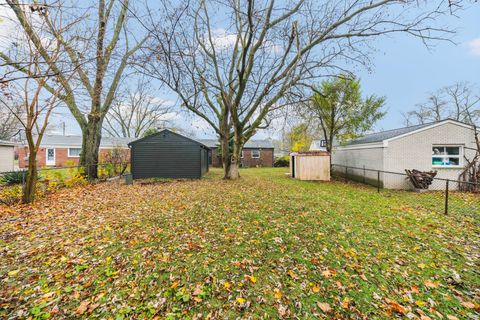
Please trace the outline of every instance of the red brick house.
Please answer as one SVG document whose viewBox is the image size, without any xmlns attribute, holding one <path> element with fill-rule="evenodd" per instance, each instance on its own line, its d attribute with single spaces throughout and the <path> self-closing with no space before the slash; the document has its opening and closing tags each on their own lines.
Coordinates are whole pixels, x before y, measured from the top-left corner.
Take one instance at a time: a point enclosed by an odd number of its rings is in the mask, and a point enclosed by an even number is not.
<svg viewBox="0 0 480 320">
<path fill-rule="evenodd" d="M 82 136 L 45 135 L 42 140 L 37 156 L 37 165 L 40 167 L 50 166 L 55 167 L 62 167 L 79 163 L 82 141 Z M 102 137 L 100 148 L 100 159 L 113 149 L 118 148 L 129 150 L 127 144 L 134 139 L 128 138 Z M 18 154 L 19 168 L 26 168 L 28 165 L 28 146 L 24 145 L 16 145 L 16 153 Z"/>
<path fill-rule="evenodd" d="M 249 140 L 245 145 L 242 151 L 241 166 L 244 167 L 273 167 L 274 161 L 274 146 L 270 141 L 266 140 Z M 222 167 L 221 158 L 217 155 L 217 151 L 219 143 L 217 139 L 196 139 L 200 142 L 209 147 L 211 151 L 210 164 L 213 167 Z"/>
</svg>

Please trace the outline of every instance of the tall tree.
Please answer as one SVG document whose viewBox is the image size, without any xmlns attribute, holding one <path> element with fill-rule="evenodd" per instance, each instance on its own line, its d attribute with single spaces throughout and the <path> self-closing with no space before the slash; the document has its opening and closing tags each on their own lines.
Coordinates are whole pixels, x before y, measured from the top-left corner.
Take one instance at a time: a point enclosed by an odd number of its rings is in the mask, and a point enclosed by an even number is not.
<svg viewBox="0 0 480 320">
<path fill-rule="evenodd" d="M 126 90 L 117 95 L 105 119 L 104 130 L 111 136 L 136 138 L 144 136 L 144 132 L 151 132 L 151 129 L 165 128 L 169 125 L 171 117 L 175 114 L 172 106 L 161 100 L 153 95 L 152 86 L 144 79 L 140 79 L 133 88 L 128 86 Z"/>
<path fill-rule="evenodd" d="M 441 0 L 434 6 L 431 2 L 394 0 L 359 1 L 355 0 L 331 1 L 303 0 L 285 1 L 265 0 L 226 1 L 192 0 L 178 7 L 172 5 L 171 1 L 164 1 L 165 15 L 161 17 L 152 16 L 145 25 L 155 36 L 155 43 L 149 46 L 150 54 L 146 59 L 145 72 L 163 82 L 180 97 L 184 107 L 205 120 L 219 136 L 222 149 L 222 160 L 226 178 L 234 179 L 239 177 L 239 166 L 242 147 L 258 130 L 269 126 L 268 115 L 273 111 L 288 105 L 300 90 L 310 87 L 319 77 L 345 70 L 345 65 L 356 63 L 369 64 L 368 55 L 371 41 L 383 35 L 399 32 L 410 34 L 423 40 L 444 38 L 446 31 L 432 24 L 450 10 L 448 4 Z M 228 144 L 232 136 L 234 141 L 233 151 L 229 152 Z"/>
<path fill-rule="evenodd" d="M 309 125 L 306 123 L 301 123 L 294 126 L 286 135 L 286 141 L 289 147 L 289 150 L 297 152 L 300 151 L 308 151 L 313 139 L 313 138 L 309 129 Z"/>
<path fill-rule="evenodd" d="M 97 166 L 103 121 L 111 106 L 121 78 L 130 60 L 145 41 L 146 37 L 136 40 L 128 28 L 127 15 L 131 10 L 129 1 L 104 0 L 88 3 L 93 5 L 84 8 L 73 2 L 69 5 L 64 1 L 56 1 L 51 4 L 30 1 L 6 0 L 14 15 L 22 32 L 26 35 L 40 55 L 43 62 L 49 65 L 51 76 L 44 87 L 53 94 L 52 82 L 62 85 L 62 95 L 58 97 L 68 108 L 81 128 L 83 140 L 80 163 L 86 167 L 86 172 L 90 180 L 97 178 Z M 44 44 L 43 38 L 46 33 L 61 43 L 60 57 L 54 61 Z M 0 57 L 7 65 L 16 67 L 20 71 L 25 71 L 21 64 L 4 52 L 0 52 Z M 76 25 L 67 32 L 57 27 L 60 18 L 65 26 Z M 69 79 L 65 76 L 66 70 L 73 70 L 75 77 Z M 31 20 L 26 17 L 30 14 L 35 14 L 35 19 Z"/>
<path fill-rule="evenodd" d="M 420 124 L 438 121 L 448 118 L 471 124 L 480 125 L 480 90 L 468 82 L 457 82 L 452 85 L 444 87 L 429 95 L 427 101 L 417 105 L 415 109 L 407 112 L 403 114 L 406 125 Z"/>
<path fill-rule="evenodd" d="M 316 89 L 316 93 L 313 95 L 310 107 L 310 115 L 314 117 L 318 120 L 326 142 L 327 151 L 332 152 L 334 138 L 342 141 L 359 136 L 372 128 L 376 121 L 382 118 L 385 114 L 382 109 L 386 100 L 372 95 L 365 98 L 361 96 L 360 80 L 354 78 L 342 77 L 331 80 L 327 80 L 323 81 L 320 88 Z"/>
</svg>

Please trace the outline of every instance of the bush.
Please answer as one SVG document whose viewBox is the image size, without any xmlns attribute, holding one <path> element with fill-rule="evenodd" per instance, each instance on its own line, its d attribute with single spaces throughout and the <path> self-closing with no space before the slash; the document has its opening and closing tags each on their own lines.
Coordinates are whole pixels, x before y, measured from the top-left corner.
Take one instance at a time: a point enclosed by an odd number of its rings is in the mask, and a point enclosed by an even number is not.
<svg viewBox="0 0 480 320">
<path fill-rule="evenodd" d="M 8 172 L 6 173 L 0 178 L 2 182 L 8 185 L 22 184 L 26 179 L 28 172 L 26 171 L 11 171 L 13 172 Z"/>
<path fill-rule="evenodd" d="M 274 166 L 275 167 L 289 167 L 289 160 L 290 160 L 289 156 L 285 156 L 283 157 L 282 157 L 275 159 Z"/>
</svg>

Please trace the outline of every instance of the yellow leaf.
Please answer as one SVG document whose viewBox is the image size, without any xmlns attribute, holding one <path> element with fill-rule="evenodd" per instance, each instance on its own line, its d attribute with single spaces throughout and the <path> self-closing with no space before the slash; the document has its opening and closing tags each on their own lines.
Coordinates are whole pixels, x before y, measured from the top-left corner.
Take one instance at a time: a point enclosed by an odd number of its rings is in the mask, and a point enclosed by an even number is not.
<svg viewBox="0 0 480 320">
<path fill-rule="evenodd" d="M 240 297 L 239 296 L 236 300 L 237 302 L 241 304 L 245 303 L 246 300 L 244 298 Z"/>
<path fill-rule="evenodd" d="M 423 263 L 419 263 L 421 264 L 418 264 L 418 267 L 421 269 L 423 269 L 427 266 Z"/>
<path fill-rule="evenodd" d="M 316 285 L 312 287 L 312 291 L 315 293 L 318 293 L 320 291 L 320 287 Z"/>
<path fill-rule="evenodd" d="M 249 275 L 249 279 L 253 284 L 257 282 L 257 279 L 253 276 L 255 275 L 251 275 L 250 277 Z"/>
<path fill-rule="evenodd" d="M 224 282 L 223 284 L 226 289 L 230 289 L 231 288 L 231 284 L 228 282 Z"/>
<path fill-rule="evenodd" d="M 12 271 L 8 272 L 8 276 L 16 276 L 20 271 L 20 269 L 19 269 Z"/>
<path fill-rule="evenodd" d="M 174 282 L 171 286 L 170 288 L 173 289 L 177 288 L 179 284 L 178 282 Z"/>
<path fill-rule="evenodd" d="M 280 300 L 282 297 L 282 293 L 281 293 L 280 289 L 276 288 L 274 290 L 274 295 L 276 300 Z"/>
<path fill-rule="evenodd" d="M 425 302 L 420 300 L 416 300 L 418 301 L 415 301 L 415 304 L 420 307 L 423 307 L 425 304 Z"/>
</svg>

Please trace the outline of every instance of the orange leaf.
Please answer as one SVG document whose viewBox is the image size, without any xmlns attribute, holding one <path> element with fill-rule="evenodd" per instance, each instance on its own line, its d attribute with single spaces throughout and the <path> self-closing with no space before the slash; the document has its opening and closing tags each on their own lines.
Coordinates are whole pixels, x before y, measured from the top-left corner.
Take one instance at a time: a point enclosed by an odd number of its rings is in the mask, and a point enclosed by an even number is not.
<svg viewBox="0 0 480 320">
<path fill-rule="evenodd" d="M 86 300 L 82 301 L 76 311 L 76 314 L 81 315 L 87 310 L 89 305 L 90 305 L 90 301 Z"/>
</svg>

